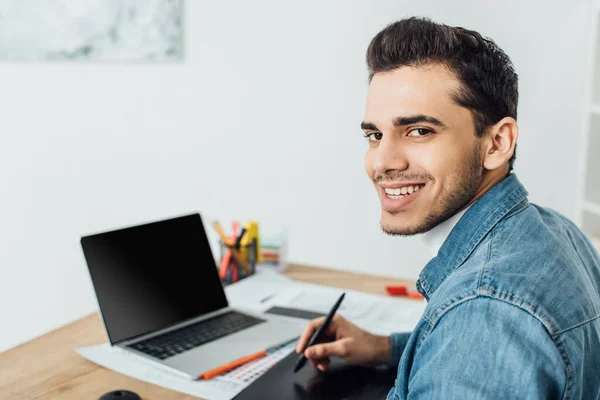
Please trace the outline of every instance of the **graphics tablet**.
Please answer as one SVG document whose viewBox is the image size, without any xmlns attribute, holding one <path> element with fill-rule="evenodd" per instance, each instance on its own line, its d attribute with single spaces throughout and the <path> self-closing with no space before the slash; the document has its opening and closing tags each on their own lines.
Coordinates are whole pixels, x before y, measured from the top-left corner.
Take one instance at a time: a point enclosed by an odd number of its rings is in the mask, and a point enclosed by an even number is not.
<svg viewBox="0 0 600 400">
<path fill-rule="evenodd" d="M 333 359 L 327 370 L 322 372 L 308 364 L 296 374 L 292 372 L 298 355 L 294 351 L 238 395 L 234 400 L 279 399 L 284 400 L 317 399 L 338 400 L 385 399 L 393 385 L 396 374 L 396 369 L 386 369 L 351 366 L 338 359 Z"/>
</svg>

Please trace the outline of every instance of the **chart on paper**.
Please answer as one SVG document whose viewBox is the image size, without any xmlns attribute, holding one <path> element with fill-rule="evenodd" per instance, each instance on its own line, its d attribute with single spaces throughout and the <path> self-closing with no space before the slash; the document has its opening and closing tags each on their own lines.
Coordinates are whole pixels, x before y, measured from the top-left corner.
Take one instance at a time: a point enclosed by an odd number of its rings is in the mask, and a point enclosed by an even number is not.
<svg viewBox="0 0 600 400">
<path fill-rule="evenodd" d="M 364 329 L 376 334 L 390 334 L 394 332 L 409 332 L 413 330 L 422 315 L 427 303 L 423 301 L 390 298 L 348 290 L 345 298 L 337 312 L 344 317 Z M 298 284 L 278 297 L 273 301 L 278 305 L 327 314 L 343 290 L 309 284 Z"/>
<path fill-rule="evenodd" d="M 230 381 L 239 384 L 248 385 L 260 377 L 278 362 L 290 354 L 295 348 L 297 341 L 293 341 L 282 346 L 276 349 L 265 357 L 252 361 L 218 377 L 220 381 Z"/>
</svg>

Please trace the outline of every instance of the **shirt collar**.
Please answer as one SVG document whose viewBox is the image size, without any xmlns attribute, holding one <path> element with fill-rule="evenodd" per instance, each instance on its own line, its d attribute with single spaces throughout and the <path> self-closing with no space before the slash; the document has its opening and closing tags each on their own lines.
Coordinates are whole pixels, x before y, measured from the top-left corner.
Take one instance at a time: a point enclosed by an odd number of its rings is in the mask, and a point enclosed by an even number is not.
<svg viewBox="0 0 600 400">
<path fill-rule="evenodd" d="M 449 218 L 423 234 L 422 239 L 430 250 L 434 258 L 438 253 L 441 247 L 457 223 L 470 207 L 470 204 L 468 207 L 460 211 Z"/>
<path fill-rule="evenodd" d="M 485 236 L 492 230 L 494 226 L 514 209 L 524 207 L 528 204 L 527 196 L 528 192 L 522 185 L 515 174 L 511 174 L 497 184 L 471 205 L 453 227 L 434 258 L 430 260 L 421 272 L 417 284 L 417 290 L 428 300 L 435 291 L 452 272 L 461 266 Z"/>
</svg>

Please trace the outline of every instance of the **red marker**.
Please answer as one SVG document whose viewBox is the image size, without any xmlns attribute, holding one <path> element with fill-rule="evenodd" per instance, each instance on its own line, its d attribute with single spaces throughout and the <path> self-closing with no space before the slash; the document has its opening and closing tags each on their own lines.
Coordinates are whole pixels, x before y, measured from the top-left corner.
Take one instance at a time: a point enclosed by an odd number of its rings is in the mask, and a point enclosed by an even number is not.
<svg viewBox="0 0 600 400">
<path fill-rule="evenodd" d="M 407 296 L 408 294 L 408 289 L 406 286 L 402 285 L 397 286 L 395 285 L 390 285 L 385 287 L 389 295 L 396 296 Z"/>
<path fill-rule="evenodd" d="M 424 297 L 416 290 L 409 290 L 407 286 L 403 285 L 389 285 L 385 287 L 389 295 L 396 296 L 404 296 L 415 299 L 423 299 Z"/>
</svg>

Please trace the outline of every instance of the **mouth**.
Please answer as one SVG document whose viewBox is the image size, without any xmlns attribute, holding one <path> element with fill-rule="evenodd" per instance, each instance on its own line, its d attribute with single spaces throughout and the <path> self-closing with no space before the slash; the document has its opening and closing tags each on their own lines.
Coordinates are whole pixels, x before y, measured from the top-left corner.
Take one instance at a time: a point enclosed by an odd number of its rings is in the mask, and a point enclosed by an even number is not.
<svg viewBox="0 0 600 400">
<path fill-rule="evenodd" d="M 383 184 L 379 185 L 381 192 L 381 197 L 380 197 L 383 209 L 390 211 L 399 211 L 415 200 L 426 185 L 425 183 L 411 183 L 409 184 Z"/>
</svg>

